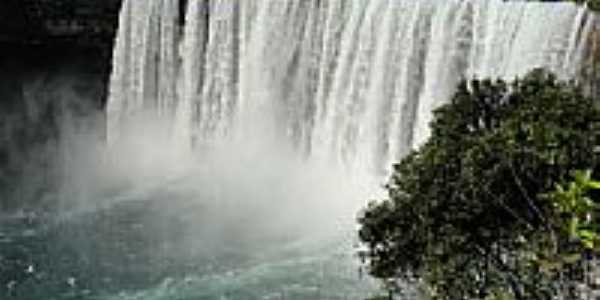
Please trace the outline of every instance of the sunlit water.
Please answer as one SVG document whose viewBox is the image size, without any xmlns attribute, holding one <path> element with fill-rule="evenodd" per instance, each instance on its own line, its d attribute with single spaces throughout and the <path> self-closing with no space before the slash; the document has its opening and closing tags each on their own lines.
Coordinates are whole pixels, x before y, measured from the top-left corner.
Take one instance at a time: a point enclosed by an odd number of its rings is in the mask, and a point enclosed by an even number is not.
<svg viewBox="0 0 600 300">
<path fill-rule="evenodd" d="M 190 1 L 181 20 L 177 0 L 124 0 L 115 48 L 106 117 L 106 140 L 99 137 L 104 128 L 83 129 L 78 126 L 66 126 L 60 162 L 63 183 L 50 195 L 61 205 L 61 214 L 25 213 L 2 216 L 0 224 L 0 291 L 10 299 L 362 299 L 377 292 L 377 282 L 367 277 L 356 256 L 355 214 L 371 199 L 381 197 L 388 166 L 425 140 L 432 109 L 448 100 L 456 83 L 463 77 L 497 76 L 511 79 L 534 67 L 547 67 L 566 79 L 578 73 L 594 18 L 586 9 L 565 3 L 547 4 L 497 1 L 377 0 L 366 1 L 322 0 Z"/>
</svg>

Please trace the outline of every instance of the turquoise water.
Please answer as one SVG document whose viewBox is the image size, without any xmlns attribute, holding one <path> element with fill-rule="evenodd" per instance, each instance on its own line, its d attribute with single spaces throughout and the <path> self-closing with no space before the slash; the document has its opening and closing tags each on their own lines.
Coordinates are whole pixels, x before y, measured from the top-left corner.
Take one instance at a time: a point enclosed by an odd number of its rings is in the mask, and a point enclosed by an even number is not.
<svg viewBox="0 0 600 300">
<path fill-rule="evenodd" d="M 143 197 L 138 195 L 100 206 L 83 208 L 60 214 L 21 213 L 0 217 L 0 294 L 2 299 L 182 299 L 363 299 L 372 294 L 376 287 L 372 279 L 362 276 L 353 246 L 355 240 L 351 225 L 322 226 L 322 230 L 311 228 L 309 233 L 292 221 L 286 225 L 279 220 L 273 222 L 270 218 L 281 212 L 275 205 L 273 214 L 258 215 L 258 211 L 246 210 L 242 213 L 222 214 L 220 205 L 191 201 L 166 191 L 153 190 Z"/>
</svg>

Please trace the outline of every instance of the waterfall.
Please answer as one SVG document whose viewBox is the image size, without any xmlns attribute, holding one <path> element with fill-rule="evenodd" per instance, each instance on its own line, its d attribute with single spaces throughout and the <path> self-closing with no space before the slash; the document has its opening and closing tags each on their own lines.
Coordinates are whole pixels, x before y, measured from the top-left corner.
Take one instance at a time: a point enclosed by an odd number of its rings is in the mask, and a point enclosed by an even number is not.
<svg viewBox="0 0 600 300">
<path fill-rule="evenodd" d="M 143 115 L 150 114 L 157 117 L 170 116 L 172 111 L 178 103 L 176 93 L 177 77 L 179 66 L 178 60 L 177 45 L 179 41 L 177 24 L 178 8 L 178 0 L 124 1 L 119 20 L 119 33 L 117 37 L 114 52 L 110 85 L 110 94 L 107 109 L 108 126 L 107 131 L 109 139 L 116 139 L 123 129 L 130 126 L 125 123 L 133 123 Z"/>
<path fill-rule="evenodd" d="M 501 0 L 378 0 L 362 1 L 326 0 L 189 0 L 184 20 L 180 20 L 178 0 L 124 0 L 115 50 L 108 105 L 108 138 L 116 141 L 121 133 L 134 128 L 139 116 L 156 118 L 177 147 L 205 149 L 225 140 L 265 138 L 287 144 L 305 158 L 326 161 L 356 170 L 381 174 L 388 166 L 426 139 L 432 110 L 449 100 L 458 81 L 463 78 L 484 77 L 515 78 L 536 67 L 546 67 L 564 78 L 575 78 L 581 63 L 588 35 L 593 25 L 594 17 L 586 8 L 569 3 L 505 2 Z"/>
</svg>

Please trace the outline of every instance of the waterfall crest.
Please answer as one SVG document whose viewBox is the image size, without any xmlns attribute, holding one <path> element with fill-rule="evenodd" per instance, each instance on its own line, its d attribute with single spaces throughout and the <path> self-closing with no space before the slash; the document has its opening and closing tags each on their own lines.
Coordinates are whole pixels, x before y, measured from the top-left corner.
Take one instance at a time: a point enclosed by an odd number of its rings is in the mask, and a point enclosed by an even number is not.
<svg viewBox="0 0 600 300">
<path fill-rule="evenodd" d="M 311 159 L 320 159 L 363 171 L 383 173 L 388 165 L 426 140 L 432 110 L 450 98 L 460 78 L 485 77 L 514 78 L 536 67 L 548 68 L 564 78 L 575 77 L 582 62 L 588 34 L 594 25 L 594 16 L 586 8 L 568 3 L 544 3 L 467 0 L 374 0 L 368 1 L 320 0 L 189 0 L 184 21 L 179 19 L 178 0 L 126 0 L 123 5 L 114 56 L 109 99 L 107 106 L 109 140 L 117 140 L 121 132 L 133 128 L 139 114 L 168 121 L 163 125 L 177 147 L 204 149 L 224 140 L 245 138 L 261 135 L 287 143 L 300 154 Z"/>
</svg>

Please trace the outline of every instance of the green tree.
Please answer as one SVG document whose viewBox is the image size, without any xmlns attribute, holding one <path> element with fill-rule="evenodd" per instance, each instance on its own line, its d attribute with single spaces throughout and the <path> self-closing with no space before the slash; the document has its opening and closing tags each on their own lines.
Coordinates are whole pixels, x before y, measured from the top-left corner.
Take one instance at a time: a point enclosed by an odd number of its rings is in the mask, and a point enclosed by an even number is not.
<svg viewBox="0 0 600 300">
<path fill-rule="evenodd" d="M 434 112 L 431 135 L 427 142 L 396 165 L 387 185 L 388 199 L 370 203 L 359 216 L 359 237 L 368 249 L 361 253 L 372 275 L 383 280 L 393 289 L 395 280 L 413 280 L 426 286 L 434 299 L 483 299 L 487 297 L 513 297 L 517 299 L 548 299 L 559 290 L 556 278 L 559 271 L 543 272 L 538 259 L 539 253 L 552 252 L 552 247 L 563 242 L 555 226 L 557 216 L 554 203 L 541 195 L 553 190 L 556 184 L 566 181 L 573 170 L 590 169 L 596 175 L 600 170 L 600 111 L 591 99 L 584 97 L 574 83 L 560 81 L 553 75 L 542 70 L 536 70 L 510 84 L 500 80 L 484 80 L 462 81 L 451 101 Z"/>
<path fill-rule="evenodd" d="M 588 8 L 594 11 L 599 11 L 600 9 L 600 0 L 570 0 L 581 4 L 586 4 Z"/>
</svg>

